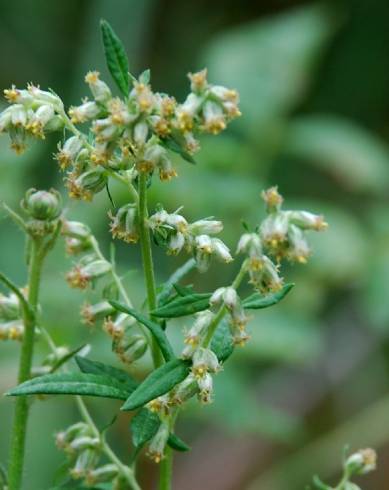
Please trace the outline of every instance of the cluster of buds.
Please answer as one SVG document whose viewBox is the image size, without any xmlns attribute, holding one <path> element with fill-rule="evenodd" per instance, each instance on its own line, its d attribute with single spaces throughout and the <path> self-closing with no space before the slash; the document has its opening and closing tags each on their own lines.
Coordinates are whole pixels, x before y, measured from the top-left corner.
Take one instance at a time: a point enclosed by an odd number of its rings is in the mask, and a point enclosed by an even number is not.
<svg viewBox="0 0 389 490">
<path fill-rule="evenodd" d="M 375 470 L 376 468 L 376 460 L 377 458 L 376 453 L 372 448 L 367 448 L 358 451 L 349 456 L 346 460 L 344 464 L 347 474 L 351 476 L 356 475 L 363 475 Z"/>
<path fill-rule="evenodd" d="M 307 230 L 320 231 L 325 230 L 328 226 L 321 215 L 316 215 L 306 211 L 286 211 L 282 210 L 283 199 L 275 186 L 262 193 L 262 197 L 265 202 L 267 215 L 260 226 L 258 232 L 243 234 L 238 243 L 237 253 L 244 253 L 248 256 L 247 265 L 251 282 L 256 288 L 265 293 L 280 290 L 283 284 L 283 280 L 279 274 L 279 264 L 283 258 L 291 262 L 306 263 L 311 252 L 305 234 Z M 272 262 L 271 257 L 275 258 L 276 263 Z"/>
<path fill-rule="evenodd" d="M 24 325 L 21 316 L 21 310 L 19 301 L 16 295 L 12 293 L 9 295 L 0 294 L 0 340 L 20 340 L 23 338 L 24 330 Z"/>
<path fill-rule="evenodd" d="M 102 450 L 100 438 L 96 437 L 90 426 L 83 422 L 79 422 L 71 426 L 64 431 L 56 434 L 56 444 L 59 449 L 65 452 L 69 460 L 71 466 L 70 475 L 74 480 L 82 480 L 87 487 L 91 487 L 101 483 L 112 482 L 116 485 L 120 481 L 119 469 L 117 465 L 111 463 L 107 464 L 99 465 Z"/>
<path fill-rule="evenodd" d="M 230 321 L 228 321 L 234 344 L 238 346 L 243 346 L 250 338 L 246 330 L 246 326 L 250 318 L 246 314 L 241 301 L 236 290 L 232 287 L 220 287 L 212 295 L 210 299 L 210 304 L 214 307 L 219 307 L 224 305 L 228 312 Z"/>
<path fill-rule="evenodd" d="M 304 232 L 308 230 L 319 231 L 325 230 L 328 226 L 321 215 L 316 215 L 306 211 L 286 211 L 282 210 L 282 196 L 278 193 L 277 188 L 273 187 L 262 193 L 263 200 L 265 201 L 267 212 L 267 216 L 260 226 L 259 234 L 262 242 L 268 253 L 272 256 L 279 262 L 284 258 L 292 262 L 306 263 L 311 252 Z"/>
<path fill-rule="evenodd" d="M 92 234 L 90 228 L 82 222 L 63 220 L 61 231 L 62 235 L 65 237 L 66 247 L 66 252 L 70 255 L 77 255 L 89 251 L 91 248 L 91 244 Z"/>
<path fill-rule="evenodd" d="M 149 83 L 149 72 L 142 73 L 138 80 L 134 79 L 128 95 L 124 100 L 113 96 L 109 87 L 95 70 L 86 74 L 85 81 L 89 87 L 92 99 L 85 98 L 80 106 L 72 106 L 66 115 L 61 99 L 53 93 L 43 91 L 30 84 L 25 91 L 13 87 L 4 91 L 6 98 L 11 105 L 0 114 L 0 132 L 8 132 L 12 141 L 12 148 L 19 153 L 25 149 L 27 135 L 43 139 L 47 131 L 67 129 L 73 134 L 58 146 L 56 158 L 62 170 L 69 170 L 66 179 L 70 196 L 77 199 L 91 200 L 95 194 L 104 188 L 110 171 L 121 173 L 135 170 L 133 177 L 140 172 L 152 173 L 157 170 L 162 181 L 169 180 L 177 175 L 167 148 L 192 154 L 199 149 L 197 135 L 203 132 L 216 134 L 225 129 L 227 122 L 239 115 L 237 91 L 209 84 L 206 78 L 206 70 L 190 75 L 191 92 L 181 105 L 173 98 L 161 93 L 153 92 Z M 77 130 L 75 125 L 89 123 L 89 133 L 87 137 Z"/>
<path fill-rule="evenodd" d="M 229 250 L 222 240 L 213 236 L 222 230 L 223 226 L 221 222 L 213 219 L 202 219 L 189 224 L 185 218 L 177 212 L 169 214 L 165 209 L 159 209 L 156 213 L 151 216 L 148 221 L 151 230 L 156 241 L 166 246 L 168 253 L 172 255 L 176 255 L 184 249 L 193 254 L 199 271 L 204 272 L 208 269 L 212 255 L 226 263 L 230 262 L 233 260 Z"/>
<path fill-rule="evenodd" d="M 62 200 L 59 192 L 55 189 L 51 189 L 48 191 L 32 189 L 29 189 L 21 202 L 21 207 L 28 216 L 29 219 L 26 225 L 30 233 L 36 236 L 42 236 L 52 232 L 55 228 L 62 211 Z"/>
<path fill-rule="evenodd" d="M 114 317 L 110 316 L 106 318 L 103 324 L 103 330 L 109 335 L 112 340 L 112 350 L 124 364 L 131 364 L 141 358 L 147 350 L 148 344 L 145 336 L 140 333 L 138 333 L 134 318 L 124 313 L 119 313 Z"/>
<path fill-rule="evenodd" d="M 82 257 L 66 275 L 66 280 L 71 288 L 84 289 L 93 284 L 98 280 L 106 276 L 112 271 L 112 267 L 111 263 L 103 259 L 98 258 L 95 254 L 89 254 Z"/>
<path fill-rule="evenodd" d="M 62 102 L 58 96 L 50 92 L 40 90 L 40 88 L 30 84 L 26 89 L 20 90 L 13 86 L 9 89 L 4 90 L 5 97 L 11 105 L 0 114 L 0 132 L 7 132 L 11 139 L 11 148 L 18 154 L 23 153 L 26 148 L 26 141 L 28 136 L 45 139 L 45 133 L 61 130 L 64 126 L 64 121 L 61 115 L 63 108 Z"/>
<path fill-rule="evenodd" d="M 71 426 L 64 431 L 56 434 L 55 438 L 57 447 L 61 450 L 65 452 L 69 460 L 71 466 L 70 473 L 71 477 L 75 479 L 86 479 L 89 473 L 95 470 L 101 457 L 101 441 L 95 435 L 88 424 L 81 422 Z"/>
<path fill-rule="evenodd" d="M 139 238 L 139 232 L 137 220 L 137 208 L 135 204 L 130 203 L 119 208 L 115 214 L 109 212 L 109 216 L 111 220 L 110 226 L 110 230 L 113 238 L 117 238 L 122 240 L 128 243 L 136 243 Z"/>
</svg>

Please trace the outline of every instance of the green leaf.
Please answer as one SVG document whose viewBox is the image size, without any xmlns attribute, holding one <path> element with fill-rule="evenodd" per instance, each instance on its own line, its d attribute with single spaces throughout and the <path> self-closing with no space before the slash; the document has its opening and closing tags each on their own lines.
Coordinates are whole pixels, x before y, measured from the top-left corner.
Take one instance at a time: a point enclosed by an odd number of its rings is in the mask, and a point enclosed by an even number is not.
<svg viewBox="0 0 389 490">
<path fill-rule="evenodd" d="M 168 298 L 175 284 L 179 283 L 182 279 L 196 267 L 196 263 L 195 259 L 191 258 L 175 271 L 164 284 L 161 291 L 158 295 L 158 304 L 160 305 L 164 303 Z"/>
<path fill-rule="evenodd" d="M 69 360 L 78 354 L 85 346 L 85 344 L 70 352 L 58 360 L 52 367 L 50 371 L 50 373 L 54 373 L 56 371 L 64 364 Z"/>
<path fill-rule="evenodd" d="M 5 394 L 8 396 L 34 395 L 41 394 L 50 394 L 55 395 L 64 394 L 112 398 L 122 400 L 126 400 L 131 392 L 120 382 L 113 378 L 106 375 L 102 375 L 79 373 L 58 373 L 41 376 L 30 380 L 10 390 Z"/>
<path fill-rule="evenodd" d="M 91 360 L 77 355 L 75 359 L 80 370 L 84 373 L 90 374 L 105 375 L 109 376 L 115 379 L 124 385 L 129 392 L 134 391 L 139 384 L 136 380 L 135 380 L 125 371 L 112 366 L 110 366 L 100 362 Z"/>
<path fill-rule="evenodd" d="M 169 137 L 169 138 L 160 139 L 160 141 L 161 145 L 170 150 L 180 155 L 183 159 L 192 164 L 196 164 L 196 162 L 194 158 L 187 152 L 183 149 L 183 148 L 173 137 Z"/>
<path fill-rule="evenodd" d="M 212 350 L 216 355 L 219 361 L 220 362 L 224 362 L 230 357 L 233 352 L 234 348 L 233 337 L 232 337 L 228 323 L 228 320 L 225 319 L 221 321 L 214 334 L 210 346 Z"/>
<path fill-rule="evenodd" d="M 168 392 L 189 375 L 190 371 L 190 362 L 179 359 L 174 359 L 161 366 L 150 374 L 129 397 L 121 408 L 123 411 L 134 410 L 142 406 L 150 401 Z"/>
<path fill-rule="evenodd" d="M 389 164 L 389 147 L 386 142 L 371 132 L 359 126 L 352 121 L 341 117 L 326 115 L 311 115 L 294 119 L 288 125 L 288 132 L 284 141 L 286 154 L 293 156 L 299 161 L 303 160 L 309 164 L 317 167 L 332 178 L 338 184 L 348 191 L 353 190 L 363 192 L 386 192 L 389 182 L 389 175 L 387 171 Z"/>
<path fill-rule="evenodd" d="M 134 317 L 138 321 L 148 328 L 156 340 L 158 344 L 163 356 L 166 361 L 168 361 L 175 358 L 174 352 L 171 346 L 165 333 L 159 324 L 152 321 L 140 313 L 133 309 L 123 304 L 116 301 L 111 300 L 110 303 L 113 307 L 119 311 L 126 313 Z"/>
<path fill-rule="evenodd" d="M 139 77 L 139 82 L 145 85 L 148 85 L 150 81 L 150 69 L 147 69 L 141 73 Z"/>
<path fill-rule="evenodd" d="M 258 293 L 255 293 L 247 298 L 243 301 L 243 305 L 245 309 L 260 309 L 269 307 L 274 305 L 281 301 L 289 292 L 294 286 L 293 282 L 283 286 L 281 290 L 275 293 L 267 294 L 269 295 L 264 296 Z"/>
<path fill-rule="evenodd" d="M 132 442 L 135 448 L 140 448 L 144 446 L 148 441 L 152 439 L 157 432 L 161 423 L 158 415 L 152 412 L 146 408 L 142 408 L 132 419 L 130 423 L 130 427 L 132 436 Z"/>
<path fill-rule="evenodd" d="M 173 433 L 170 433 L 167 443 L 171 448 L 181 452 L 185 452 L 190 451 L 191 447 L 186 444 L 183 440 Z"/>
<path fill-rule="evenodd" d="M 106 20 L 101 20 L 100 24 L 105 56 L 108 68 L 114 80 L 124 96 L 128 97 L 129 89 L 129 73 L 128 60 L 122 43 L 109 24 Z"/>
<path fill-rule="evenodd" d="M 175 318 L 190 315 L 204 310 L 209 307 L 209 300 L 212 294 L 208 293 L 202 293 L 200 294 L 192 294 L 184 296 L 179 297 L 165 305 L 151 312 L 153 316 L 164 318 Z"/>
</svg>

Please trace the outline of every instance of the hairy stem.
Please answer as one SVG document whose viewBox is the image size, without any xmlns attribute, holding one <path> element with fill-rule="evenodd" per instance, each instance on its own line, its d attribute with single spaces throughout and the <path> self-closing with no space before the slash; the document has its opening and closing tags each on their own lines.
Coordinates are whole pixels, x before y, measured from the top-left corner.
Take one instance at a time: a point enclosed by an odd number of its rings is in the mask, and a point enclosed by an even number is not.
<svg viewBox="0 0 389 490">
<path fill-rule="evenodd" d="M 24 396 L 16 398 L 14 418 L 11 435 L 10 459 L 9 468 L 9 490 L 19 490 L 21 486 L 24 459 L 26 432 L 29 409 L 29 405 L 27 397 Z M 18 382 L 19 384 L 30 378 L 34 344 L 35 328 L 35 315 L 31 315 L 24 311 L 24 332 L 19 363 Z M 38 304 L 39 290 L 42 265 L 44 256 L 41 252 L 41 240 L 36 238 L 32 240 L 32 246 L 29 269 L 28 292 L 28 302 L 31 309 L 35 312 Z"/>
<path fill-rule="evenodd" d="M 147 204 L 147 173 L 141 172 L 139 175 L 139 196 L 138 211 L 140 238 L 140 243 L 142 255 L 143 269 L 146 286 L 148 308 L 149 312 L 157 308 L 157 300 L 153 261 L 150 234 L 147 224 L 148 213 Z M 154 338 L 152 340 L 152 356 L 155 367 L 162 365 L 162 359 L 160 350 Z"/>
</svg>

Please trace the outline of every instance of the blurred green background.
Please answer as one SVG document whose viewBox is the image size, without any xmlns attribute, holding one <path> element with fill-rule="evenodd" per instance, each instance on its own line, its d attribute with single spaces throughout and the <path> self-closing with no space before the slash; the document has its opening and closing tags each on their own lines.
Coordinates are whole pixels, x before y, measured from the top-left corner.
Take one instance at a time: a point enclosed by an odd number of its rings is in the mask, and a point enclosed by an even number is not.
<svg viewBox="0 0 389 490">
<path fill-rule="evenodd" d="M 379 458 L 379 470 L 360 481 L 363 489 L 387 489 L 389 448 L 389 302 L 387 297 L 389 269 L 389 56 L 389 3 L 385 0 L 341 0 L 319 3 L 291 0 L 236 1 L 176 0 L 69 0 L 65 2 L 16 0 L 0 3 L 0 87 L 22 86 L 31 81 L 56 90 L 68 105 L 75 104 L 87 93 L 82 76 L 90 69 L 99 69 L 108 79 L 99 38 L 98 19 L 107 18 L 122 39 L 129 54 L 131 72 L 136 74 L 150 66 L 154 89 L 172 94 L 181 101 L 189 88 L 185 73 L 208 66 L 210 81 L 239 89 L 243 116 L 218 138 L 203 138 L 197 168 L 179 162 L 180 179 L 153 187 L 152 204 L 162 202 L 170 212 L 182 204 L 189 220 L 212 215 L 225 221 L 224 238 L 233 249 L 242 230 L 241 218 L 253 225 L 264 216 L 259 191 L 277 183 L 289 207 L 301 207 L 325 214 L 331 228 L 326 233 L 311 237 L 315 252 L 308 266 L 285 269 L 285 278 L 298 284 L 282 305 L 259 313 L 251 325 L 252 341 L 235 355 L 217 380 L 215 403 L 208 407 L 192 406 L 183 412 L 178 431 L 192 446 L 192 453 L 176 456 L 174 489 L 205 490 L 302 490 L 316 472 L 324 479 L 336 479 L 344 445 L 377 447 Z M 43 319 L 57 342 L 74 347 L 88 341 L 93 344 L 93 357 L 114 363 L 107 339 L 99 329 L 91 331 L 80 324 L 78 311 L 86 297 L 68 288 L 63 278 L 71 263 L 64 255 L 63 244 L 59 244 L 46 266 L 42 291 Z M 71 398 L 54 398 L 34 404 L 29 426 L 24 490 L 48 490 L 63 457 L 54 447 L 52 433 L 79 419 Z M 35 144 L 20 158 L 10 153 L 8 137 L 0 137 L 0 198 L 16 208 L 27 187 L 64 189 L 53 158 L 56 137 Z M 22 235 L 2 214 L 0 269 L 22 285 L 26 279 Z M 100 239 L 105 252 L 109 247 L 107 215 L 111 203 L 103 192 L 89 205 L 66 201 L 69 217 L 85 220 Z M 132 270 L 125 282 L 138 305 L 142 302 L 139 250 L 118 244 L 120 271 Z M 0 392 L 14 385 L 19 345 L 0 344 Z M 199 289 L 210 290 L 229 281 L 237 265 L 212 268 L 207 276 L 192 275 Z M 0 399 L 0 460 L 6 464 L 13 401 Z M 124 459 L 129 455 L 128 415 L 120 415 L 108 437 Z M 157 276 L 162 282 L 185 258 L 167 259 L 162 251 L 156 250 Z M 118 405 L 109 401 L 90 402 L 90 406 L 101 426 L 108 422 Z M 144 460 L 138 473 L 145 489 L 155 488 L 155 466 Z M 119 203 L 127 198 L 122 188 L 113 186 L 114 199 Z M 37 343 L 36 363 L 45 355 L 44 347 Z"/>
</svg>

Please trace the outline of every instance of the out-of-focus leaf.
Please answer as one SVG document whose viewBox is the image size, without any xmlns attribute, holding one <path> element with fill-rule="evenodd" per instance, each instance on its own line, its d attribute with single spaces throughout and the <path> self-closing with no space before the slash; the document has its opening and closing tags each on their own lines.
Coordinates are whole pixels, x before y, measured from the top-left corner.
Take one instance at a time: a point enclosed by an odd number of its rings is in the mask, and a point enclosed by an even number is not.
<svg viewBox="0 0 389 490">
<path fill-rule="evenodd" d="M 123 411 L 132 410 L 141 407 L 150 401 L 166 393 L 187 377 L 190 371 L 189 362 L 179 359 L 175 359 L 164 364 L 151 373 L 138 387 L 129 397 L 121 408 Z"/>
<path fill-rule="evenodd" d="M 210 293 L 202 293 L 198 294 L 189 294 L 185 296 L 181 296 L 165 305 L 151 312 L 153 316 L 164 318 L 175 318 L 194 314 L 194 313 L 202 311 L 209 307 L 209 300 L 212 294 Z"/>
<path fill-rule="evenodd" d="M 384 191 L 388 188 L 389 180 L 389 147 L 376 136 L 352 122 L 335 116 L 313 115 L 298 118 L 289 124 L 285 145 L 285 151 L 291 155 L 318 166 L 324 171 L 330 173 L 343 187 L 359 191 L 369 191 L 373 192 Z"/>
<path fill-rule="evenodd" d="M 165 333 L 159 324 L 152 321 L 140 313 L 133 309 L 128 307 L 125 305 L 116 301 L 110 301 L 110 303 L 113 307 L 119 311 L 126 313 L 134 317 L 138 321 L 148 328 L 156 340 L 164 358 L 167 362 L 175 357 L 173 350 Z"/>
<path fill-rule="evenodd" d="M 126 400 L 130 394 L 123 384 L 114 378 L 105 375 L 101 375 L 80 373 L 56 373 L 42 376 L 29 380 L 10 390 L 5 394 L 8 396 L 17 396 L 43 394 L 60 395 L 64 394 L 112 398 L 122 400 Z"/>
<path fill-rule="evenodd" d="M 307 319 L 302 315 L 294 315 L 290 312 L 284 313 L 279 309 L 268 309 L 257 312 L 253 312 L 253 318 L 248 327 L 248 331 L 251 337 L 250 341 L 246 344 L 244 348 L 235 350 L 235 356 L 239 359 L 245 359 L 250 358 L 254 360 L 296 363 L 305 363 L 313 360 L 317 358 L 321 352 L 321 338 L 320 331 L 311 319 Z"/>
<path fill-rule="evenodd" d="M 177 450 L 175 451 L 185 452 L 190 451 L 191 448 L 180 438 L 175 434 L 174 433 L 170 433 L 167 443 L 171 448 Z"/>
<path fill-rule="evenodd" d="M 114 378 L 121 383 L 123 383 L 127 390 L 131 392 L 135 390 L 139 383 L 135 380 L 125 371 L 109 365 L 96 361 L 91 360 L 77 355 L 75 359 L 78 366 L 83 373 L 95 374 L 102 375 L 106 375 Z"/>
<path fill-rule="evenodd" d="M 215 332 L 212 339 L 210 347 L 217 357 L 220 362 L 225 362 L 230 356 L 233 352 L 234 348 L 234 344 L 227 319 L 223 319 L 220 323 Z"/>
<path fill-rule="evenodd" d="M 281 301 L 289 292 L 295 285 L 291 283 L 289 284 L 285 284 L 281 290 L 264 296 L 258 293 L 254 293 L 243 301 L 244 308 L 249 309 L 261 309 L 269 307 L 274 305 Z"/>
<path fill-rule="evenodd" d="M 175 139 L 171 137 L 166 137 L 168 138 L 162 139 L 160 140 L 161 144 L 166 148 L 178 154 L 186 161 L 192 164 L 196 164 L 196 162 L 194 158 L 186 151 L 184 149 Z"/>
<path fill-rule="evenodd" d="M 195 268 L 196 263 L 195 259 L 191 258 L 175 271 L 163 285 L 158 295 L 158 304 L 163 304 L 167 300 L 175 285 L 180 282 L 183 278 Z"/>
<path fill-rule="evenodd" d="M 58 370 L 61 366 L 78 354 L 80 351 L 86 347 L 85 345 L 81 345 L 81 346 L 77 348 L 60 358 L 52 367 L 49 373 L 53 373 Z"/>
<path fill-rule="evenodd" d="M 257 134 L 274 120 L 287 114 L 301 99 L 309 84 L 312 71 L 327 41 L 334 30 L 334 25 L 328 11 L 321 5 L 313 5 L 300 8 L 255 22 L 250 25 L 245 24 L 216 37 L 205 52 L 205 66 L 209 67 L 210 79 L 235 88 L 240 92 L 243 117 L 241 121 L 242 125 L 254 127 Z"/>
<path fill-rule="evenodd" d="M 213 403 L 207 407 L 207 413 L 193 405 L 194 411 L 188 415 L 205 419 L 209 424 L 210 420 L 225 431 L 234 434 L 259 434 L 273 440 L 288 442 L 300 436 L 302 429 L 298 419 L 276 408 L 257 401 L 252 390 L 247 388 L 252 385 L 252 381 L 243 370 L 239 370 L 238 366 L 234 369 L 230 364 L 228 376 L 216 376 L 214 389 L 215 394 Z"/>
<path fill-rule="evenodd" d="M 114 80 L 124 96 L 128 97 L 129 89 L 129 70 L 127 56 L 121 41 L 106 20 L 101 20 L 100 25 L 105 55 L 108 68 Z"/>
</svg>

